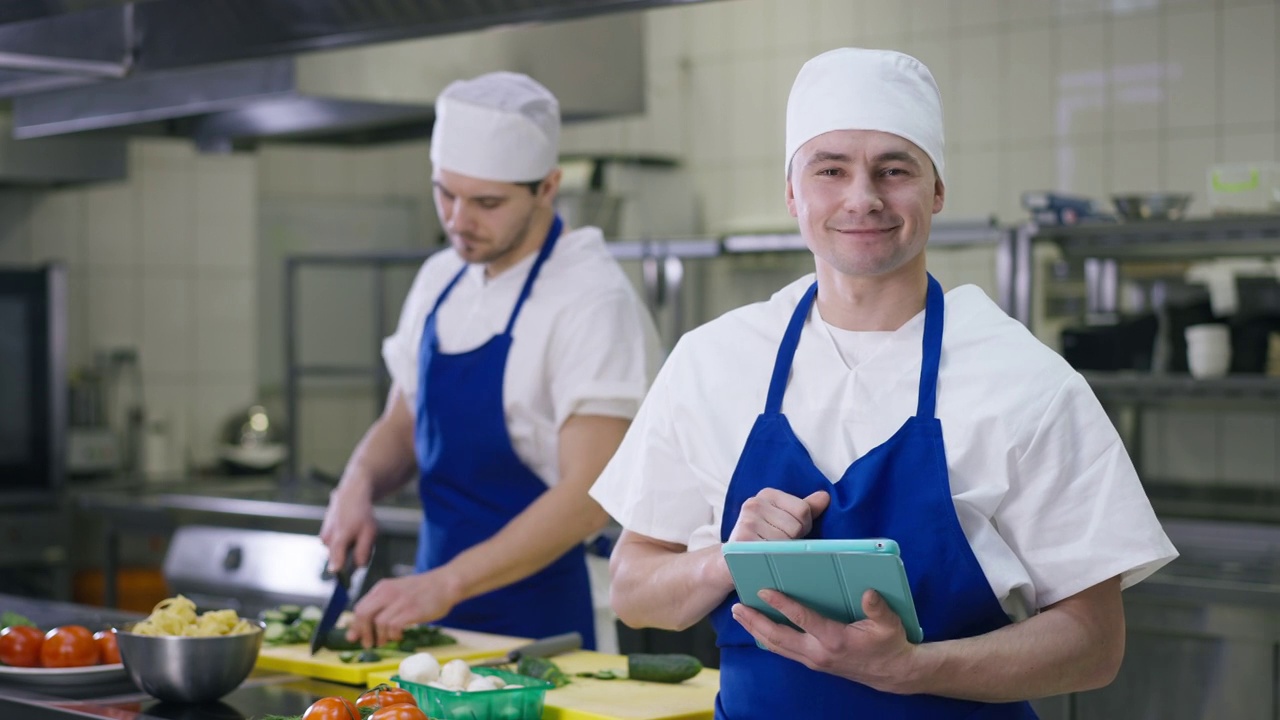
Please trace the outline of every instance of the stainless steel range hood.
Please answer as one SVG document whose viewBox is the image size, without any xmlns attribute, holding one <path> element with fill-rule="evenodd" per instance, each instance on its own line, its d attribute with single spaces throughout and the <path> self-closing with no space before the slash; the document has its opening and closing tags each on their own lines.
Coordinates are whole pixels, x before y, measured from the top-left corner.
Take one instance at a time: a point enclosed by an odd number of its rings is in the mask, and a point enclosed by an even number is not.
<svg viewBox="0 0 1280 720">
<path fill-rule="evenodd" d="M 679 0 L 152 0 L 134 5 L 82 0 L 89 10 L 42 16 L 15 8 L 8 23 L 0 13 L 0 97 L 13 97 L 14 137 L 29 138 L 108 129 L 190 136 L 207 149 L 225 148 L 240 140 L 270 137 L 373 140 L 427 135 L 432 118 L 431 102 L 447 81 L 500 68 L 530 73 L 559 96 L 566 121 L 641 112 L 644 98 L 643 17 L 623 11 L 675 4 Z M 47 5 L 49 0 L 12 0 L 16 6 Z M 423 38 L 461 33 L 450 38 Z"/>
</svg>

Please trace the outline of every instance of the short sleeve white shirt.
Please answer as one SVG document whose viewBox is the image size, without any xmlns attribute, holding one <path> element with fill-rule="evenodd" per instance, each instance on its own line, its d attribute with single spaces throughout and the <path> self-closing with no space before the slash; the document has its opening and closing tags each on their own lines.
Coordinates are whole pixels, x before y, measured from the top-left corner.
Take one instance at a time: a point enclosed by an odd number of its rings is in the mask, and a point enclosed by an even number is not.
<svg viewBox="0 0 1280 720">
<path fill-rule="evenodd" d="M 1018 619 L 1118 574 L 1127 588 L 1177 556 L 1158 521 L 1114 426 L 1082 377 L 972 285 L 947 292 L 937 400 L 952 493 L 959 522 L 997 598 L 1010 616 Z M 782 289 L 770 300 L 733 311 L 685 335 L 667 360 L 617 453 L 590 492 L 626 529 L 696 550 L 719 542 L 726 491 L 751 427 L 764 406 L 772 369 L 785 327 L 804 290 L 813 282 L 812 274 Z M 915 411 L 918 395 L 924 312 L 892 333 L 849 333 L 824 324 L 815 307 L 802 332 L 781 409 L 820 470 L 836 482 L 853 461 L 890 438 Z"/>
<path fill-rule="evenodd" d="M 559 479 L 558 432 L 567 417 L 578 414 L 633 418 L 662 358 L 662 349 L 650 315 L 605 244 L 598 228 L 585 227 L 562 234 L 542 268 L 516 323 L 503 380 L 503 408 L 508 431 L 517 457 L 550 486 Z M 504 331 L 521 290 L 536 259 L 536 252 L 494 278 L 486 278 L 483 265 L 470 265 L 438 311 L 437 326 L 441 352 L 452 354 L 473 350 Z M 425 319 L 446 286 L 465 263 L 451 248 L 429 257 L 420 270 L 405 301 L 396 332 L 383 341 L 382 354 L 389 372 L 412 412 L 417 402 L 420 348 Z"/>
</svg>

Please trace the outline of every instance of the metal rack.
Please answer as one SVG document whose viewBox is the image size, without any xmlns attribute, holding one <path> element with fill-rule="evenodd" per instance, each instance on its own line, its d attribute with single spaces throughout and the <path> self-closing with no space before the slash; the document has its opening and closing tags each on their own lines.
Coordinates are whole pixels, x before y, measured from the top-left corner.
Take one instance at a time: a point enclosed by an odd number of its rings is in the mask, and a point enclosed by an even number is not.
<svg viewBox="0 0 1280 720">
<path fill-rule="evenodd" d="M 381 358 L 381 334 L 388 324 L 383 299 L 388 267 L 420 264 L 440 248 L 416 251 L 345 254 L 301 254 L 284 258 L 284 332 L 285 392 L 289 454 L 284 483 L 295 483 L 299 475 L 297 451 L 300 438 L 299 388 L 303 377 L 370 378 L 381 398 L 389 393 L 390 381 Z M 375 344 L 370 349 L 370 365 L 350 366 L 300 363 L 297 334 L 299 305 L 297 295 L 299 271 L 312 266 L 372 268 L 377 301 L 374 305 Z M 799 233 L 610 241 L 606 245 L 617 260 L 640 260 L 644 301 L 652 314 L 673 307 L 677 335 L 685 329 L 685 261 L 725 255 L 808 251 Z M 991 220 L 935 223 L 932 227 L 929 244 L 942 247 L 995 246 L 996 252 L 999 303 L 1007 312 L 1013 308 L 1015 233 Z"/>
<path fill-rule="evenodd" d="M 1178 221 L 1064 226 L 1025 225 L 1016 229 L 1015 317 L 1030 327 L 1033 280 L 1031 261 L 1033 243 L 1051 242 L 1058 246 L 1065 257 L 1085 261 L 1086 294 L 1091 312 L 1115 313 L 1120 262 L 1139 260 L 1186 260 L 1250 256 L 1280 256 L 1280 216 L 1249 216 Z M 1280 379 L 1262 376 L 1240 376 L 1204 380 L 1178 375 L 1092 372 L 1085 375 L 1101 400 L 1143 405 L 1166 402 L 1229 403 L 1248 402 L 1273 403 L 1280 399 Z"/>
</svg>

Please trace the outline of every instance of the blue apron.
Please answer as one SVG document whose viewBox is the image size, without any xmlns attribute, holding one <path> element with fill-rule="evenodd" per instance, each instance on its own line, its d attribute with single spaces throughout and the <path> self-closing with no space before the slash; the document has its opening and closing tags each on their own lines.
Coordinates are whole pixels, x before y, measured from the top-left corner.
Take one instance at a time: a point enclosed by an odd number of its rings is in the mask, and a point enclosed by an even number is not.
<svg viewBox="0 0 1280 720">
<path fill-rule="evenodd" d="M 464 551 L 492 537 L 547 490 L 546 484 L 517 457 L 506 428 L 503 402 L 504 373 L 512 341 L 512 329 L 540 271 L 558 239 L 563 223 L 557 216 L 533 264 L 504 331 L 476 349 L 456 354 L 441 353 L 436 328 L 438 310 L 467 270 L 465 265 L 445 288 L 426 319 L 420 349 L 419 389 L 415 425 L 415 448 L 420 470 L 419 490 L 424 514 L 415 567 L 419 573 L 442 566 Z M 594 616 L 584 549 L 580 543 L 541 571 L 518 582 L 459 603 L 440 623 L 445 626 L 521 637 L 538 638 L 576 630 L 582 634 L 586 648 L 594 648 Z"/>
<path fill-rule="evenodd" d="M 727 490 L 720 537 L 726 542 L 738 519 L 742 504 L 768 486 L 801 497 L 822 489 L 831 493 L 830 507 L 816 519 L 809 538 L 890 538 L 898 541 L 926 642 L 973 636 L 992 631 L 1010 622 L 992 591 L 958 522 L 950 489 L 940 421 L 934 415 L 945 303 L 939 284 L 930 276 L 928 282 L 922 363 L 917 412 L 887 441 L 856 460 L 834 484 L 817 468 L 780 409 L 793 358 L 818 288 L 811 285 L 793 313 L 777 355 L 764 411 L 755 421 Z M 733 592 L 711 615 L 721 650 L 721 686 L 716 705 L 717 719 L 805 717 L 932 718 L 1036 718 L 1026 702 L 994 705 L 925 695 L 893 695 L 819 671 L 758 648 L 750 634 L 732 618 L 730 607 L 739 600 Z"/>
</svg>

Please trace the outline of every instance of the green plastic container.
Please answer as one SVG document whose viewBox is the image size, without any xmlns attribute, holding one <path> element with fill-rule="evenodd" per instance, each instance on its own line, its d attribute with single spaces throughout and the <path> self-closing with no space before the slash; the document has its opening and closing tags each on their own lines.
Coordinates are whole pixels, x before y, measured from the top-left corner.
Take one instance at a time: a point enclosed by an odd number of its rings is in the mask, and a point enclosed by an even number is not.
<svg viewBox="0 0 1280 720">
<path fill-rule="evenodd" d="M 544 706 L 546 691 L 552 687 L 550 683 L 534 678 L 494 668 L 472 668 L 472 674 L 495 676 L 510 684 L 521 684 L 521 688 L 471 692 L 465 691 L 450 691 L 407 681 L 395 675 L 391 680 L 412 694 L 419 707 L 433 720 L 540 720 Z"/>
</svg>

